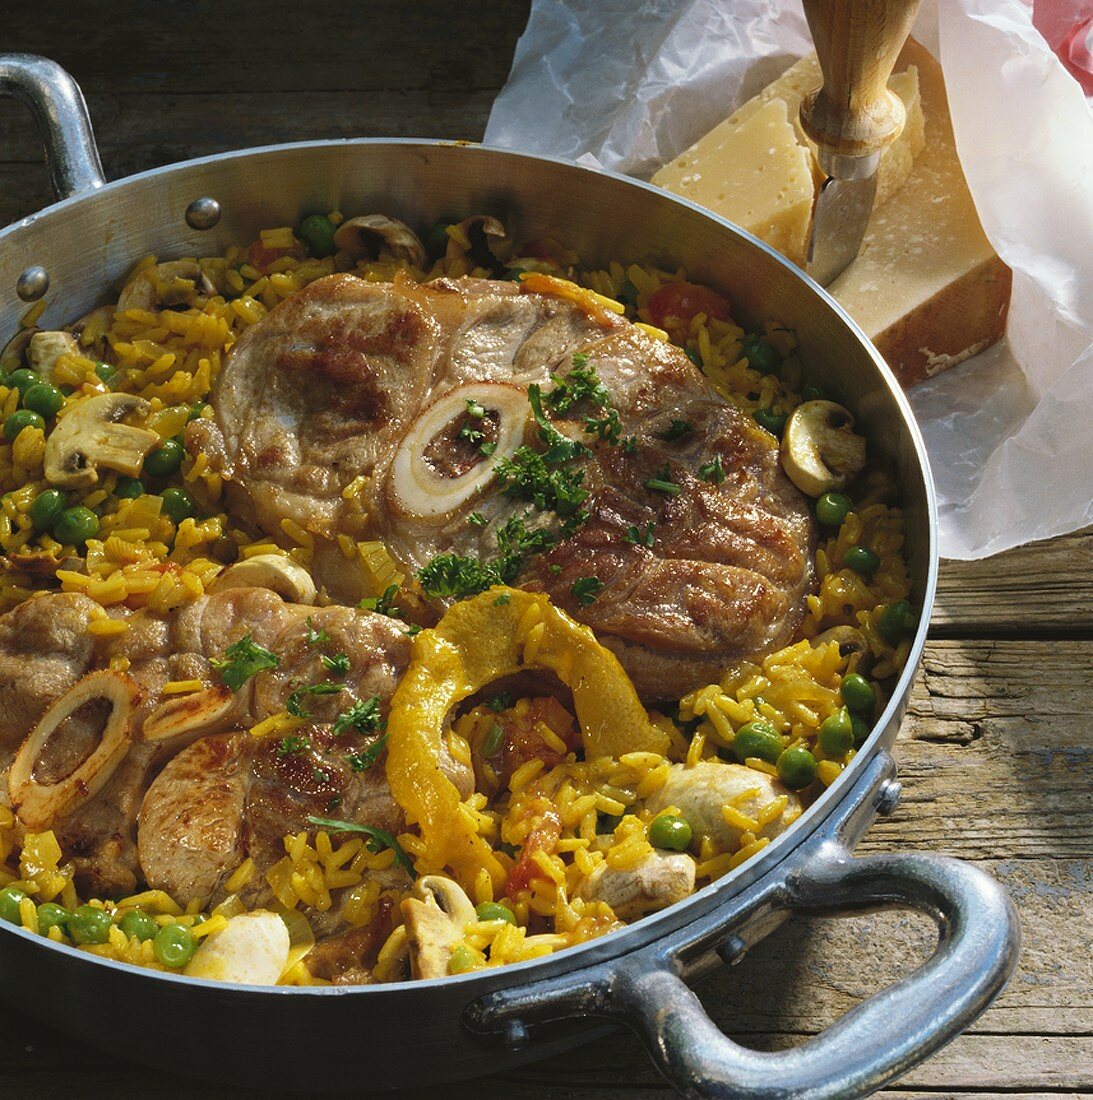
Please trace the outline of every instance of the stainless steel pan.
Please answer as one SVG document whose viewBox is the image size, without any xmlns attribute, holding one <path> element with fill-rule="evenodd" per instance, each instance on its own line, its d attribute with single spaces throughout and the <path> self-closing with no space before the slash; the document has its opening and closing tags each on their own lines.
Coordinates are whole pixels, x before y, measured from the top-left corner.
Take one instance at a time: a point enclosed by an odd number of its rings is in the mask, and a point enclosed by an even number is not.
<svg viewBox="0 0 1093 1100">
<path fill-rule="evenodd" d="M 890 813 L 900 796 L 891 750 L 920 658 L 937 575 L 935 503 L 923 444 L 899 386 L 862 333 L 829 297 L 771 249 L 728 223 L 643 183 L 557 161 L 446 142 L 369 140 L 281 145 L 225 154 L 161 168 L 111 183 L 104 182 L 82 95 L 70 77 L 52 62 L 24 55 L 0 55 L 0 91 L 26 100 L 42 125 L 57 203 L 0 233 L 0 334 L 11 331 L 29 301 L 49 293 L 43 324 L 64 324 L 98 303 L 139 256 L 209 255 L 310 211 L 385 212 L 423 226 L 442 216 L 489 211 L 526 239 L 553 232 L 591 261 L 659 256 L 684 262 L 694 278 L 722 288 L 745 318 L 778 318 L 797 329 L 809 376 L 848 396 L 873 448 L 895 464 L 904 492 L 910 562 L 922 615 L 910 659 L 867 746 L 792 828 L 741 869 L 682 903 L 610 936 L 535 962 L 434 981 L 369 987 L 277 988 L 232 987 L 144 971 L 105 961 L 10 926 L 0 929 L 2 991 L 24 1009 L 122 1056 L 220 1081 L 280 1088 L 396 1087 L 411 1065 L 418 1085 L 505 1070 L 595 1037 L 594 1020 L 619 1021 L 638 1032 L 667 1081 L 688 1095 L 723 1097 L 848 1097 L 876 1089 L 954 1037 L 997 996 L 1016 963 L 1018 918 L 1001 888 L 982 872 L 952 859 L 909 851 L 854 859 L 852 849 L 878 813 Z M 893 906 L 919 910 L 937 920 L 938 950 L 920 970 L 854 1008 L 829 1029 L 792 1050 L 761 1054 L 736 1045 L 715 1027 L 686 983 L 713 961 L 733 962 L 793 912 L 845 913 Z M 128 1019 L 145 1014 L 192 1022 L 161 1044 L 157 1029 L 118 1026 L 120 1005 Z"/>
</svg>

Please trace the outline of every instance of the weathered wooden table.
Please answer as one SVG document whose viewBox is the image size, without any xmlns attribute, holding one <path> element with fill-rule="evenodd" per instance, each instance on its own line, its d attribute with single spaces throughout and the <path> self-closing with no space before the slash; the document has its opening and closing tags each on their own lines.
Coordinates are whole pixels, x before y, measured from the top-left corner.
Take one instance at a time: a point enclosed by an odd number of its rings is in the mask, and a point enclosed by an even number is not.
<svg viewBox="0 0 1093 1100">
<path fill-rule="evenodd" d="M 901 807 L 869 835 L 861 851 L 920 847 L 977 862 L 1007 884 L 1023 915 L 1024 945 L 1020 968 L 1004 995 L 974 1028 L 884 1094 L 959 1097 L 1076 1096 L 1093 1092 L 1093 870 L 1093 747 L 1093 533 L 1085 532 L 1011 552 L 984 563 L 945 564 L 924 667 L 898 747 L 904 795 Z M 48 54 L 71 70 L 85 89 L 110 177 L 202 154 L 269 142 L 364 135 L 480 137 L 493 97 L 505 80 L 528 0 L 319 2 L 230 5 L 208 0 L 175 5 L 8 0 L 0 48 Z M 759 1047 L 800 1042 L 866 995 L 913 968 L 931 949 L 932 925 L 919 918 L 883 915 L 845 920 L 796 920 L 759 946 L 739 966 L 708 979 L 702 990 L 712 1013 L 729 1034 Z M 110 1058 L 4 1009 L 0 1029 L 0 1095 L 26 1097 L 236 1095 L 176 1078 L 156 1079 L 137 1065 Z M 507 1078 L 487 1078 L 445 1092 L 482 1098 L 521 1096 L 531 1100 L 589 1095 L 640 1100 L 666 1091 L 635 1039 L 622 1033 L 611 1041 Z M 0 225 L 50 201 L 37 140 L 23 108 L 0 100 Z M 165 1044 L 197 1021 L 136 1019 L 121 1006 L 104 1005 L 122 1028 L 159 1030 Z M 367 1089 L 368 1034 L 362 1030 L 362 1091 Z"/>
</svg>

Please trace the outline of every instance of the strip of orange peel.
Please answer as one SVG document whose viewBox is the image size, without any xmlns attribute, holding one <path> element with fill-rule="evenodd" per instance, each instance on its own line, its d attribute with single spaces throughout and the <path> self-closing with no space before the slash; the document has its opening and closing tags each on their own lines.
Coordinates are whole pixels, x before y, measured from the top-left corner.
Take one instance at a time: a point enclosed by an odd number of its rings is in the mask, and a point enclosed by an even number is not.
<svg viewBox="0 0 1093 1100">
<path fill-rule="evenodd" d="M 392 793 L 410 824 L 417 824 L 430 854 L 434 853 L 464 886 L 470 886 L 478 869 L 485 866 L 496 884 L 504 880 L 504 871 L 489 845 L 474 829 L 473 815 L 461 810 L 461 794 L 439 766 L 450 713 L 459 702 L 500 678 L 530 668 L 550 670 L 571 689 L 586 759 L 637 751 L 667 753 L 668 736 L 652 724 L 619 660 L 597 641 L 592 631 L 553 606 L 544 595 L 499 586 L 454 605 L 433 629 L 424 630 L 414 638 L 411 661 L 394 694 L 389 715 L 386 772 Z"/>
</svg>

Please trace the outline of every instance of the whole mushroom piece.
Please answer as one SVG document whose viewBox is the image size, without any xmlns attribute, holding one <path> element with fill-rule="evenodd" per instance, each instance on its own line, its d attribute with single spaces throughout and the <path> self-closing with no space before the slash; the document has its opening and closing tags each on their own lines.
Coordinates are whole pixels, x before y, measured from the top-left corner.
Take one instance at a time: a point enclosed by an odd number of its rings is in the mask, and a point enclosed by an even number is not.
<svg viewBox="0 0 1093 1100">
<path fill-rule="evenodd" d="M 382 261 L 403 262 L 422 269 L 428 266 L 427 254 L 423 244 L 414 232 L 403 222 L 378 214 L 372 214 L 349 219 L 341 224 L 334 235 L 334 244 L 355 260 L 365 259 Z"/>
<path fill-rule="evenodd" d="M 827 492 L 843 489 L 864 467 L 866 459 L 866 443 L 864 438 L 853 431 L 854 419 L 849 410 L 831 401 L 817 400 L 804 402 L 795 409 L 787 421 L 781 445 L 781 461 L 787 476 L 806 495 L 817 497 Z"/>
<path fill-rule="evenodd" d="M 417 880 L 410 897 L 403 900 L 401 908 L 407 931 L 407 942 L 413 977 L 426 979 L 446 976 L 449 972 L 448 968 L 453 948 L 463 939 L 466 927 L 476 919 L 474 906 L 467 895 L 457 883 L 442 876 L 428 875 Z"/>
</svg>

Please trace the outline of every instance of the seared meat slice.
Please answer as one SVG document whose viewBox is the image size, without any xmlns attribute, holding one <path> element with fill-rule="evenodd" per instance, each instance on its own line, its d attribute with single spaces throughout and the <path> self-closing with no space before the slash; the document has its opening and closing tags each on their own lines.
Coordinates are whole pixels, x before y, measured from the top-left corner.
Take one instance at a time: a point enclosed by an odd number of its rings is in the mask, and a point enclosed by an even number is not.
<svg viewBox="0 0 1093 1100">
<path fill-rule="evenodd" d="M 316 282 L 255 325 L 235 348 L 212 396 L 217 420 L 192 424 L 189 443 L 218 457 L 250 519 L 277 537 L 282 519 L 293 518 L 318 536 L 317 579 L 345 602 L 361 594 L 333 535 L 381 539 L 408 574 L 440 555 L 493 559 L 512 520 L 547 529 L 556 543 L 548 553 L 529 557 L 515 574 L 515 583 L 545 591 L 617 653 L 645 699 L 677 695 L 708 680 L 725 663 L 786 644 L 799 622 L 812 577 L 810 513 L 805 500 L 782 473 L 775 438 L 716 396 L 682 350 L 654 339 L 618 316 L 559 296 L 523 292 L 515 284 L 469 279 L 375 285 L 341 275 Z M 546 410 L 558 432 L 588 449 L 565 467 L 579 477 L 588 521 L 563 528 L 558 516 L 498 481 L 493 467 L 523 445 L 542 447 L 526 394 L 533 383 L 546 395 L 568 375 L 577 352 L 603 385 L 618 418 L 600 440 L 586 422 L 607 412 L 587 398 Z M 574 584 L 589 577 L 602 584 L 594 600 L 575 596 Z M 350 396 L 364 390 L 384 393 L 362 415 Z M 344 392 L 336 401 L 328 387 L 334 355 Z M 365 478 L 359 494 L 342 495 L 357 476 Z"/>
</svg>

